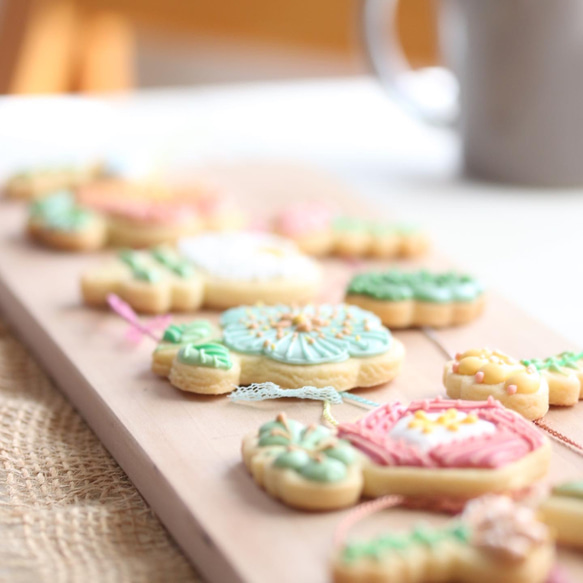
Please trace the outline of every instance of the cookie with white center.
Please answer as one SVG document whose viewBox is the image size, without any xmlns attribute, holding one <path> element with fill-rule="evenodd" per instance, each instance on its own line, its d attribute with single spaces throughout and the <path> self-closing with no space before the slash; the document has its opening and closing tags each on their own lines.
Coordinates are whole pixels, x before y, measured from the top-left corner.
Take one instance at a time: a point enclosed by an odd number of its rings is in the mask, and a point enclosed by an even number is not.
<svg viewBox="0 0 583 583">
<path fill-rule="evenodd" d="M 542 520 L 554 530 L 558 544 L 564 545 L 583 549 L 583 479 L 560 484 L 554 487 L 549 498 L 542 503 L 540 510 Z"/>
<path fill-rule="evenodd" d="M 534 425 L 493 399 L 481 402 L 438 399 L 417 401 L 407 406 L 397 403 L 390 403 L 379 407 L 354 423 L 343 423 L 338 426 L 338 436 L 349 441 L 366 456 L 362 466 L 364 479 L 364 496 L 373 497 L 394 494 L 424 499 L 443 497 L 454 500 L 463 500 L 491 493 L 519 494 L 545 475 L 549 466 L 550 448 L 548 440 Z"/>
<path fill-rule="evenodd" d="M 447 362 L 444 371 L 444 383 L 449 397 L 454 398 L 481 400 L 491 396 L 531 420 L 539 419 L 545 415 L 550 405 L 573 406 L 583 397 L 583 353 L 571 352 L 564 352 L 556 356 L 543 359 L 526 359 L 520 361 L 498 350 L 484 348 L 469 350 L 456 355 L 455 359 Z"/>
<path fill-rule="evenodd" d="M 171 383 L 182 390 L 200 393 L 215 394 L 230 392 L 237 386 L 270 381 L 285 389 L 310 385 L 316 387 L 335 387 L 338 391 L 379 385 L 390 381 L 399 373 L 404 357 L 404 347 L 381 323 L 377 317 L 354 306 L 324 304 L 299 307 L 279 306 L 247 306 L 226 310 L 220 320 L 220 332 L 214 336 L 214 342 L 221 346 L 221 359 L 210 358 L 209 349 L 190 342 L 178 350 L 168 374 Z"/>
<path fill-rule="evenodd" d="M 347 303 L 357 305 L 378 315 L 384 324 L 392 328 L 406 328 L 420 326 L 443 327 L 465 324 L 475 319 L 482 313 L 485 303 L 482 284 L 470 276 L 451 272 L 434 274 L 426 271 L 408 272 L 397 270 L 392 270 L 385 272 L 371 272 L 357 274 L 348 285 L 345 298 Z"/>
<path fill-rule="evenodd" d="M 442 527 L 419 525 L 408 532 L 388 532 L 364 541 L 349 541 L 341 545 L 332 558 L 332 576 L 334 583 L 420 583 L 437 582 L 446 583 L 546 583 L 553 570 L 555 551 L 548 528 L 538 520 L 532 509 L 518 505 L 509 498 L 501 496 L 484 496 L 469 503 L 461 514 Z"/>
</svg>

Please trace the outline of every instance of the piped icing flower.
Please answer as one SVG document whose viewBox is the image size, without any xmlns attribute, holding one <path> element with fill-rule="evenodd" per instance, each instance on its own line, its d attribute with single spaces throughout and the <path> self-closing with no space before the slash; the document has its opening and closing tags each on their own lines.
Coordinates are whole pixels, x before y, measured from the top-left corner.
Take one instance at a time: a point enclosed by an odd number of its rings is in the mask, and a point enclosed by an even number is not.
<svg viewBox="0 0 583 583">
<path fill-rule="evenodd" d="M 356 453 L 349 443 L 337 438 L 330 429 L 320 425 L 312 425 L 306 426 L 296 421 L 288 419 L 284 413 L 280 413 L 275 420 L 262 425 L 259 430 L 258 441 L 258 446 L 264 454 L 274 457 L 273 467 L 283 469 L 291 469 L 307 480 L 319 482 L 337 482 L 347 477 L 347 468 L 356 461 Z"/>
<path fill-rule="evenodd" d="M 525 559 L 534 548 L 547 542 L 549 538 L 548 528 L 537 520 L 534 510 L 525 506 L 516 505 L 509 497 L 489 495 L 470 501 L 467 505 L 462 515 L 462 520 L 468 524 L 470 531 L 470 543 L 475 546 L 507 560 L 518 561 Z"/>
<path fill-rule="evenodd" d="M 519 415 L 507 409 L 493 399 L 481 402 L 444 400 L 439 399 L 416 401 L 407 406 L 398 403 L 390 403 L 379 407 L 354 423 L 343 423 L 338 428 L 338 435 L 346 439 L 380 465 L 454 468 L 498 468 L 518 460 L 543 445 L 545 439 L 536 428 Z"/>
<path fill-rule="evenodd" d="M 44 227 L 54 230 L 72 232 L 83 230 L 91 223 L 95 216 L 93 212 L 78 206 L 73 195 L 70 191 L 60 191 L 31 203 L 29 210 L 31 219 L 40 222 Z"/>
<path fill-rule="evenodd" d="M 583 352 L 566 351 L 554 356 L 543 359 L 525 359 L 520 362 L 527 367 L 533 367 L 539 371 L 546 371 L 553 372 L 565 375 L 569 374 L 569 368 L 572 371 L 580 371 L 583 364 Z"/>
<path fill-rule="evenodd" d="M 354 306 L 327 304 L 323 305 L 294 308 L 287 306 L 259 307 L 246 307 L 236 308 L 226 311 L 221 318 L 224 344 L 232 350 L 247 354 L 262 354 L 272 359 L 290 364 L 318 364 L 344 361 L 351 357 L 365 357 L 384 353 L 389 349 L 392 339 L 390 332 L 383 327 L 379 319 L 371 313 Z"/>
<path fill-rule="evenodd" d="M 397 301 L 411 300 L 434 303 L 469 302 L 476 300 L 483 292 L 483 286 L 471 276 L 452 272 L 435 274 L 423 270 L 416 272 L 405 272 L 398 270 L 392 270 L 385 272 L 371 272 L 358 274 L 351 280 L 347 289 L 347 294 L 364 295 L 378 300 Z"/>
</svg>

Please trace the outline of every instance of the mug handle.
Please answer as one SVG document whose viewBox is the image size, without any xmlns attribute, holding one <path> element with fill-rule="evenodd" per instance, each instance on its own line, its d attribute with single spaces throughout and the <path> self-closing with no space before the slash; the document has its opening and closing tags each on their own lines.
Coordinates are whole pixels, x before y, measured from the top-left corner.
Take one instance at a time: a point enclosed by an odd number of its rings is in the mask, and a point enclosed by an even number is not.
<svg viewBox="0 0 583 583">
<path fill-rule="evenodd" d="M 415 71 L 410 68 L 398 42 L 395 27 L 398 0 L 362 0 L 362 9 L 361 20 L 363 43 L 371 66 L 384 87 L 405 111 L 430 125 L 440 127 L 450 127 L 454 125 L 459 115 L 458 95 L 459 91 L 457 80 L 448 69 L 441 67 L 429 67 Z M 386 34 L 382 25 L 391 22 L 391 34 Z"/>
</svg>

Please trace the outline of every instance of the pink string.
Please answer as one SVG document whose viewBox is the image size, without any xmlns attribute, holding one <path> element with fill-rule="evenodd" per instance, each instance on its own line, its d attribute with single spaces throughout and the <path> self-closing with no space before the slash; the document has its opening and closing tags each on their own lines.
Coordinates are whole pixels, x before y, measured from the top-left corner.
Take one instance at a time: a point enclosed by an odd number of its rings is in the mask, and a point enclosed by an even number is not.
<svg viewBox="0 0 583 583">
<path fill-rule="evenodd" d="M 130 324 L 130 328 L 126 334 L 126 338 L 131 341 L 137 343 L 146 335 L 158 343 L 161 339 L 161 335 L 155 333 L 155 330 L 164 329 L 169 325 L 171 318 L 170 314 L 158 316 L 152 320 L 147 324 L 143 324 L 129 304 L 124 301 L 115 294 L 108 294 L 107 299 L 108 304 L 115 313 Z"/>
</svg>

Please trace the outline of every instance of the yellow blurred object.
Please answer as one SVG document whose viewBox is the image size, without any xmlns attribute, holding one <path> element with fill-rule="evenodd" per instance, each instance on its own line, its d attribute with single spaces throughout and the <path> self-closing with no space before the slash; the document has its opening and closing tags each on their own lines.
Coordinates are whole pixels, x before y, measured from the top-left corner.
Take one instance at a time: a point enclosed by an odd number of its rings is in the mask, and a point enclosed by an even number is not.
<svg viewBox="0 0 583 583">
<path fill-rule="evenodd" d="M 348 59 L 360 54 L 357 30 L 361 0 L 257 0 L 159 0 L 3 0 L 2 6 L 4 18 L 0 20 L 0 37 L 3 49 L 0 55 L 0 92 L 21 93 L 48 93 L 73 91 L 113 91 L 130 89 L 135 81 L 136 27 L 143 25 L 153 29 L 187 37 L 207 36 L 244 42 L 256 41 L 267 45 L 301 48 L 307 51 L 325 51 Z M 436 62 L 437 48 L 434 20 L 434 0 L 407 0 L 401 2 L 398 15 L 399 32 L 408 57 L 414 67 Z"/>
</svg>

